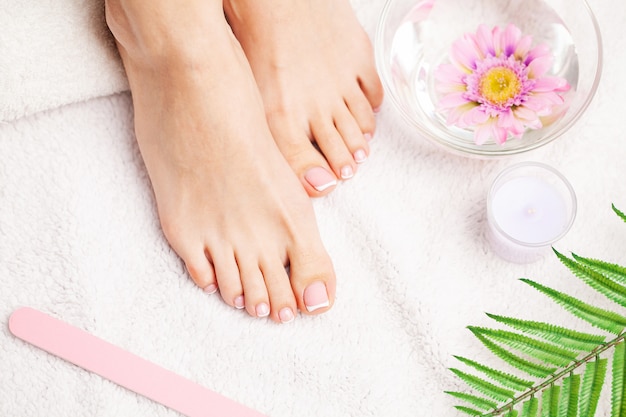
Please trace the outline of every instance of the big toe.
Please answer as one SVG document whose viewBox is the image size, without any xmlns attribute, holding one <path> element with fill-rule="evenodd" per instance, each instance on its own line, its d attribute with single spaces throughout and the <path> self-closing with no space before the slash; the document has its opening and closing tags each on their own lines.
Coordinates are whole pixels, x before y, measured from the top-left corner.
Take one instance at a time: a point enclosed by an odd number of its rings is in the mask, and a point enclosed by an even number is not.
<svg viewBox="0 0 626 417">
<path fill-rule="evenodd" d="M 336 279 L 331 260 L 323 250 L 303 252 L 296 256 L 292 255 L 290 259 L 290 268 L 291 284 L 299 310 L 304 314 L 317 314 L 325 312 L 331 308 L 335 300 Z"/>
</svg>

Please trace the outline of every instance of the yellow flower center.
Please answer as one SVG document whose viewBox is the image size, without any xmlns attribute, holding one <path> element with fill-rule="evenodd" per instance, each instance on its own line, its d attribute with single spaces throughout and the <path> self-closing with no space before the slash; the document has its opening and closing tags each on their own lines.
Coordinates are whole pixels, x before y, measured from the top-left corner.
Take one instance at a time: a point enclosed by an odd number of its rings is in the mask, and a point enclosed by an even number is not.
<svg viewBox="0 0 626 417">
<path fill-rule="evenodd" d="M 503 105 L 516 96 L 521 90 L 522 85 L 519 79 L 513 70 L 505 67 L 496 67 L 487 71 L 480 80 L 479 89 L 480 95 L 492 104 L 497 105 Z"/>
</svg>

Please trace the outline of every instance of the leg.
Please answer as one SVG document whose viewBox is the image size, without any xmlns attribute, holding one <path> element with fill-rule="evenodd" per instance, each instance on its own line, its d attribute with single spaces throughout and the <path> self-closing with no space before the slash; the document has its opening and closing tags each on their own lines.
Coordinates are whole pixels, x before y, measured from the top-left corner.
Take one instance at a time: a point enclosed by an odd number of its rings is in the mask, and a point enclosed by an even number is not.
<svg viewBox="0 0 626 417">
<path fill-rule="evenodd" d="M 356 18 L 348 0 L 225 0 L 226 15 L 249 60 L 264 101 L 267 117 L 274 139 L 309 194 L 314 197 L 331 191 L 332 176 L 342 179 L 350 178 L 369 155 L 368 143 L 374 134 L 375 122 L 373 109 L 380 107 L 383 96 L 382 86 L 375 70 L 371 43 Z M 323 177 L 323 170 L 329 173 Z"/>
<path fill-rule="evenodd" d="M 318 313 L 327 310 L 333 302 L 335 282 L 332 264 L 321 242 L 310 201 L 275 144 L 267 125 L 260 96 L 244 54 L 225 20 L 221 0 L 189 1 L 183 4 L 157 0 L 146 3 L 141 0 L 106 0 L 107 23 L 115 37 L 128 77 L 133 98 L 136 136 L 153 188 L 164 233 L 174 250 L 179 254 L 196 284 L 210 293 L 219 290 L 225 302 L 236 308 L 244 308 L 253 316 L 269 316 L 277 322 L 291 321 L 298 310 Z M 290 279 L 283 267 L 290 264 Z"/>
</svg>

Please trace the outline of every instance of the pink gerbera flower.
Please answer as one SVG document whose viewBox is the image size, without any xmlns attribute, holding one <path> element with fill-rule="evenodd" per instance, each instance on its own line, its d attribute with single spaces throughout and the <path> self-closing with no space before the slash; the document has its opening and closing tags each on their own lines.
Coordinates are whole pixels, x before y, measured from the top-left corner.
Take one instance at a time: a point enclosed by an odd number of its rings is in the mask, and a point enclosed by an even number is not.
<svg viewBox="0 0 626 417">
<path fill-rule="evenodd" d="M 491 138 L 502 145 L 509 136 L 521 137 L 526 129 L 537 129 L 543 126 L 542 119 L 564 110 L 563 94 L 571 87 L 565 79 L 546 75 L 553 61 L 547 46 L 541 45 L 531 48 L 532 40 L 531 36 L 523 36 L 519 28 L 511 24 L 503 30 L 497 26 L 490 30 L 486 25 L 481 25 L 475 34 L 468 33 L 454 43 L 450 55 L 451 63 L 440 65 L 436 71 L 437 90 L 444 95 L 439 103 L 439 110 L 448 114 L 446 123 L 473 130 L 475 142 L 480 145 Z"/>
</svg>

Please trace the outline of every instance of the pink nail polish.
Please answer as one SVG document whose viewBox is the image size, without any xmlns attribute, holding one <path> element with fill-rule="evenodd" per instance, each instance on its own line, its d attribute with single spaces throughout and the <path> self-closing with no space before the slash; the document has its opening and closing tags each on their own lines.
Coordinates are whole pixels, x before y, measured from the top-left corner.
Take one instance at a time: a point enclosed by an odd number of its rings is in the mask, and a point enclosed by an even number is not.
<svg viewBox="0 0 626 417">
<path fill-rule="evenodd" d="M 261 303 L 256 306 L 255 310 L 257 315 L 257 317 L 267 317 L 270 313 L 270 307 L 265 303 Z"/>
<path fill-rule="evenodd" d="M 357 164 L 360 164 L 366 161 L 367 159 L 367 155 L 363 149 L 358 149 L 354 154 L 354 159 Z"/>
<path fill-rule="evenodd" d="M 208 294 L 213 294 L 218 291 L 216 290 L 218 289 L 216 285 L 214 284 L 210 284 L 204 288 L 203 291 Z"/>
<path fill-rule="evenodd" d="M 367 142 L 369 142 L 373 139 L 373 135 L 370 133 L 366 133 L 365 132 L 364 137 Z"/>
<path fill-rule="evenodd" d="M 381 106 L 374 108 L 373 111 L 375 113 L 379 113 L 381 110 Z"/>
<path fill-rule="evenodd" d="M 334 175 L 333 175 L 325 169 L 321 167 L 313 167 L 306 172 L 304 177 L 308 183 L 312 186 L 318 191 L 323 191 L 337 184 L 337 181 Z"/>
<path fill-rule="evenodd" d="M 243 296 L 239 296 L 235 298 L 234 303 L 235 308 L 239 309 L 243 309 L 245 306 L 245 301 Z"/>
<path fill-rule="evenodd" d="M 319 309 L 327 307 L 330 305 L 326 287 L 324 283 L 318 281 L 311 284 L 305 289 L 303 296 L 304 302 L 308 312 L 312 312 Z"/>
<path fill-rule="evenodd" d="M 294 320 L 295 317 L 293 312 L 290 308 L 286 307 L 282 309 L 281 309 L 279 313 L 279 319 L 280 319 L 282 323 L 288 323 Z"/>
<path fill-rule="evenodd" d="M 341 175 L 342 179 L 348 179 L 353 177 L 354 176 L 354 172 L 351 166 L 344 166 L 341 170 Z"/>
</svg>

